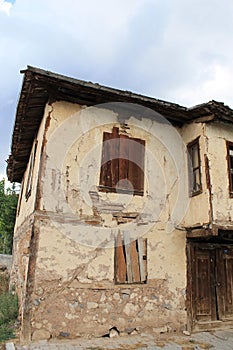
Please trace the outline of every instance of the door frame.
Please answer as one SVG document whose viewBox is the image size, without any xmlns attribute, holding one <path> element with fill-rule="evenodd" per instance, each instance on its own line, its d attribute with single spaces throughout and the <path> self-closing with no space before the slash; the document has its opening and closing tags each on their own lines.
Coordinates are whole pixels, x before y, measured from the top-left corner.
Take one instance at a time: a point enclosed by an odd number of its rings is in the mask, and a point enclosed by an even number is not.
<svg viewBox="0 0 233 350">
<path fill-rule="evenodd" d="M 188 321 L 188 330 L 202 329 L 202 326 L 207 329 L 220 326 L 225 320 L 233 324 L 233 317 L 229 319 L 226 318 L 224 307 L 225 303 L 224 298 L 223 288 L 226 288 L 227 278 L 224 271 L 224 259 L 223 248 L 233 251 L 233 244 L 226 243 L 225 241 L 217 241 L 209 242 L 205 240 L 190 240 L 187 241 L 186 251 L 187 253 L 187 295 L 186 302 Z M 199 248 L 199 251 L 204 250 L 213 251 L 212 255 L 210 251 L 210 258 L 214 259 L 213 264 L 214 264 L 210 269 L 210 280 L 213 284 L 210 298 L 211 304 L 211 319 L 206 321 L 197 320 L 196 303 L 196 292 L 194 289 L 196 277 L 196 263 L 197 255 L 195 250 Z M 211 273 L 215 274 L 211 277 Z"/>
</svg>

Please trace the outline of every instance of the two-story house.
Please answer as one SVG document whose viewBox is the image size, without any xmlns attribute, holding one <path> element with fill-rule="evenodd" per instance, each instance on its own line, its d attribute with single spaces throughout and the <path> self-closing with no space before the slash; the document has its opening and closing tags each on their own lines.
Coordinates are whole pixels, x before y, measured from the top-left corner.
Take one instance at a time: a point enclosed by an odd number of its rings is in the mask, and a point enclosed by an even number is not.
<svg viewBox="0 0 233 350">
<path fill-rule="evenodd" d="M 190 108 L 144 96 L 66 77 L 29 66 L 24 72 L 23 83 L 17 109 L 10 156 L 8 162 L 8 180 L 22 183 L 18 206 L 14 237 L 13 265 L 11 281 L 19 297 L 21 328 L 21 337 L 26 341 L 33 339 L 44 339 L 61 335 L 75 337 L 88 334 L 98 336 L 106 335 L 113 328 L 121 332 L 159 331 L 162 327 L 172 331 L 204 329 L 233 323 L 233 144 L 233 111 L 222 103 L 213 101 Z"/>
</svg>

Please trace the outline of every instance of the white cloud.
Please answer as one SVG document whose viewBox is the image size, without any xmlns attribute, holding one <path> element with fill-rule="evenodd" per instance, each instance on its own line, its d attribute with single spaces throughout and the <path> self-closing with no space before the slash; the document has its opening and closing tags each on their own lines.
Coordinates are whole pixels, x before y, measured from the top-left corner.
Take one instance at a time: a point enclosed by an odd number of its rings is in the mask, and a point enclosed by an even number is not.
<svg viewBox="0 0 233 350">
<path fill-rule="evenodd" d="M 9 17 L 10 13 L 10 9 L 12 8 L 12 4 L 6 1 L 2 0 L 0 0 L 0 12 L 3 12 L 6 13 Z"/>
<path fill-rule="evenodd" d="M 226 0 L 195 0 L 121 0 L 68 0 L 64 1 L 50 0 L 33 1 L 29 0 L 15 1 L 10 17 L 1 14 L 0 23 L 0 66 L 5 68 L 1 70 L 0 89 L 0 133 L 1 145 L 0 164 L 3 170 L 7 160 L 12 127 L 18 95 L 21 85 L 19 70 L 25 68 L 28 64 L 89 81 L 146 94 L 159 98 L 189 106 L 213 99 L 223 101 L 233 108 L 233 79 L 233 50 L 232 41 L 233 23 L 232 19 L 233 2 Z M 12 5 L 4 0 L 0 0 L 0 11 L 9 15 Z M 13 106 L 8 101 L 14 101 Z"/>
<path fill-rule="evenodd" d="M 0 173 L 0 180 L 1 182 L 4 178 L 5 182 L 5 188 L 11 188 L 12 187 L 12 183 L 7 180 L 7 176 L 4 174 Z"/>
<path fill-rule="evenodd" d="M 188 106 L 192 106 L 209 101 L 214 100 L 227 104 L 232 108 L 233 101 L 232 98 L 233 82 L 232 78 L 233 74 L 233 67 L 217 63 L 209 66 L 207 70 L 202 73 L 205 79 L 197 79 L 196 83 L 192 85 L 184 84 L 183 86 L 179 86 L 177 89 L 173 89 L 173 98 L 181 104 Z"/>
</svg>

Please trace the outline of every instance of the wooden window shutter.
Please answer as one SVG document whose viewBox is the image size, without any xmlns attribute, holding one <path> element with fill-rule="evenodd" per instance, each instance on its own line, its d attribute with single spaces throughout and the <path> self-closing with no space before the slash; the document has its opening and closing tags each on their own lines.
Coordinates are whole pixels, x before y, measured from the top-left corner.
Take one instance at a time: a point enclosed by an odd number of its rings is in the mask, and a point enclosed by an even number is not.
<svg viewBox="0 0 233 350">
<path fill-rule="evenodd" d="M 118 159 L 119 155 L 119 147 L 118 130 L 117 128 L 113 128 L 113 132 L 111 133 L 104 132 L 103 135 L 103 141 L 102 158 L 101 163 L 100 180 L 100 184 L 101 186 L 105 186 L 111 188 L 111 187 L 115 187 L 118 181 L 119 173 L 119 163 Z"/>
<path fill-rule="evenodd" d="M 127 180 L 130 178 L 128 178 L 129 172 L 129 137 L 125 135 L 120 135 L 120 139 L 119 156 L 119 179 L 120 183 L 119 184 L 120 188 L 125 189 L 131 189 Z"/>
<path fill-rule="evenodd" d="M 126 266 L 125 253 L 123 248 L 121 235 L 119 231 L 117 238 L 116 237 L 115 252 L 115 278 L 116 282 L 121 283 L 125 283 L 126 279 Z"/>
<path fill-rule="evenodd" d="M 144 188 L 144 174 L 145 152 L 145 142 L 144 140 L 133 138 L 135 139 L 130 139 L 134 142 L 129 142 L 129 160 L 130 158 L 129 167 L 129 181 L 132 183 L 135 193 L 142 194 L 143 194 Z"/>
<path fill-rule="evenodd" d="M 145 283 L 147 278 L 147 243 L 146 239 L 138 238 L 137 240 L 131 241 L 129 235 L 125 232 L 122 239 L 120 231 L 116 239 L 115 252 L 115 282 L 120 284 L 121 283 Z"/>
<path fill-rule="evenodd" d="M 126 193 L 128 192 L 139 195 L 143 195 L 144 185 L 144 173 L 145 151 L 145 141 L 135 138 L 131 138 L 127 135 L 123 134 L 119 134 L 119 130 L 117 127 L 113 127 L 112 133 L 104 132 L 103 137 L 103 144 L 101 165 L 100 178 L 100 190 L 116 192 L 117 191 L 122 191 Z"/>
</svg>

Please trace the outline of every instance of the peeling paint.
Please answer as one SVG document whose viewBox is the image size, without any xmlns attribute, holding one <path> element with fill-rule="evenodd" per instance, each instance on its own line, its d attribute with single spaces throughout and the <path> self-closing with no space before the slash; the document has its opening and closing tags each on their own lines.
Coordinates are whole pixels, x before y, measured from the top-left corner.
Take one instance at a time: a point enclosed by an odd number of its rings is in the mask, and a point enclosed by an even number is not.
<svg viewBox="0 0 233 350">
<path fill-rule="evenodd" d="M 199 135 L 202 154 L 202 171 L 203 191 L 198 198 L 192 198 L 188 208 L 182 208 L 186 214 L 177 227 L 170 232 L 166 230 L 168 222 L 172 220 L 180 188 L 178 168 L 183 165 L 183 172 L 187 173 L 185 146 L 177 165 L 173 156 L 166 147 L 166 142 L 152 136 L 152 132 L 171 132 L 172 126 L 160 124 L 148 118 L 126 117 L 123 122 L 116 112 L 101 108 L 89 108 L 61 101 L 54 102 L 46 108 L 43 122 L 37 138 L 39 144 L 34 177 L 34 191 L 31 196 L 37 204 L 30 222 L 27 214 L 28 204 L 22 201 L 20 216 L 17 220 L 15 237 L 16 255 L 12 280 L 17 286 L 21 308 L 20 316 L 22 323 L 22 338 L 27 339 L 31 338 L 58 337 L 62 332 L 74 338 L 81 335 L 103 336 L 113 327 L 124 333 L 132 326 L 143 331 L 155 327 L 169 327 L 176 332 L 187 328 L 187 313 L 185 308 L 187 279 L 186 274 L 186 226 L 201 224 L 209 222 L 209 189 L 204 178 L 205 170 L 204 155 L 206 148 L 202 125 L 198 124 L 177 129 L 186 144 Z M 99 185 L 103 132 L 111 132 L 113 127 L 118 127 L 121 134 L 144 140 L 146 145 L 144 195 L 140 196 L 121 193 L 108 193 L 99 191 Z M 132 227 L 147 240 L 147 284 L 129 284 L 115 285 L 114 280 L 114 245 L 115 232 L 131 230 Z M 33 222 L 34 235 L 26 240 L 25 227 L 30 227 Z M 69 128 L 66 123 L 70 119 Z"/>
</svg>

